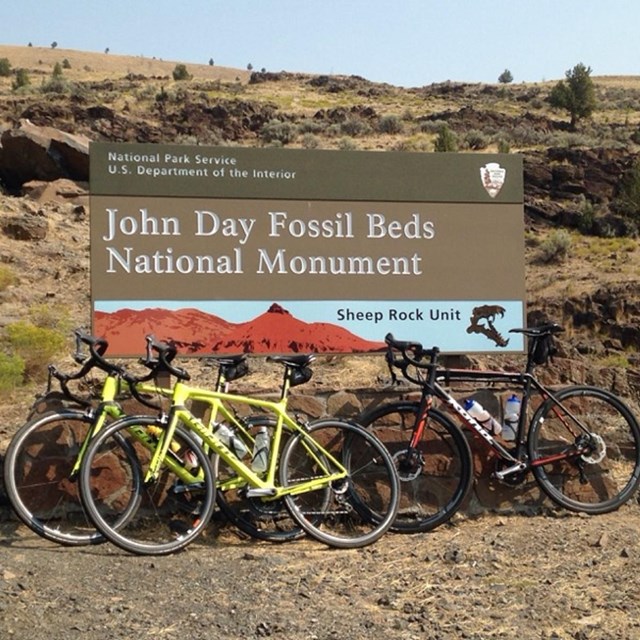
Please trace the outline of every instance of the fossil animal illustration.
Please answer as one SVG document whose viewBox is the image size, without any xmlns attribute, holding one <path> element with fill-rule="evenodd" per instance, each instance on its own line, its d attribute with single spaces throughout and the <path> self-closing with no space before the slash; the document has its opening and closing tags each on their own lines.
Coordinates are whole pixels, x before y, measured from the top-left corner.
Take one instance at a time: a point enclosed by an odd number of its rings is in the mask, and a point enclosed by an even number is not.
<svg viewBox="0 0 640 640">
<path fill-rule="evenodd" d="M 499 347 L 507 347 L 509 340 L 504 338 L 496 328 L 493 323 L 497 316 L 503 317 L 505 312 L 504 308 L 498 305 L 484 305 L 474 308 L 470 320 L 470 325 L 466 328 L 467 333 L 478 333 L 484 335 L 495 343 Z"/>
</svg>

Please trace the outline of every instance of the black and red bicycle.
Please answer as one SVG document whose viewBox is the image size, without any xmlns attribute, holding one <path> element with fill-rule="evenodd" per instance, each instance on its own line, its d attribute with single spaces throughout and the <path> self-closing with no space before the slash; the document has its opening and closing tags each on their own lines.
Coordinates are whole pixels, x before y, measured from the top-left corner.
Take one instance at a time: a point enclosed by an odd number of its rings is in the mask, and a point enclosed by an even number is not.
<svg viewBox="0 0 640 640">
<path fill-rule="evenodd" d="M 598 515 L 615 510 L 632 496 L 640 482 L 640 428 L 634 415 L 625 402 L 611 392 L 594 386 L 574 385 L 556 390 L 542 384 L 533 372 L 536 366 L 547 363 L 554 350 L 554 336 L 564 329 L 554 323 L 534 328 L 510 330 L 526 335 L 529 343 L 526 366 L 523 372 L 444 368 L 438 361 L 438 347 L 426 349 L 418 342 L 397 340 L 390 334 L 386 335 L 387 361 L 394 381 L 398 370 L 405 379 L 421 388 L 421 399 L 386 403 L 364 412 L 358 421 L 378 436 L 392 453 L 401 481 L 401 505 L 393 527 L 398 531 L 413 532 L 428 531 L 450 519 L 463 504 L 473 481 L 473 460 L 468 442 L 458 423 L 471 430 L 494 453 L 496 461 L 493 477 L 511 486 L 522 483 L 530 471 L 544 492 L 558 505 L 572 511 Z M 466 410 L 448 389 L 454 383 L 487 383 L 517 391 L 521 399 L 521 409 L 513 441 L 508 442 L 492 433 Z"/>
</svg>

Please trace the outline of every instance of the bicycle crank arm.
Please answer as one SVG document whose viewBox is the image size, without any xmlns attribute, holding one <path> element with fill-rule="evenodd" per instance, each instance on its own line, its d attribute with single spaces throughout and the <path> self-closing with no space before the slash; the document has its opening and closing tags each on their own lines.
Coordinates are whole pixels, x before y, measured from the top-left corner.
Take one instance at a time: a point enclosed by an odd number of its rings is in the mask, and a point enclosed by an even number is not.
<svg viewBox="0 0 640 640">
<path fill-rule="evenodd" d="M 500 480 L 504 480 L 509 475 L 523 471 L 527 469 L 527 464 L 524 462 L 519 462 L 515 464 L 502 470 L 496 471 L 492 474 Z"/>
<path fill-rule="evenodd" d="M 265 497 L 272 496 L 276 495 L 276 488 L 254 488 L 246 491 L 246 498 L 259 497 Z"/>
</svg>

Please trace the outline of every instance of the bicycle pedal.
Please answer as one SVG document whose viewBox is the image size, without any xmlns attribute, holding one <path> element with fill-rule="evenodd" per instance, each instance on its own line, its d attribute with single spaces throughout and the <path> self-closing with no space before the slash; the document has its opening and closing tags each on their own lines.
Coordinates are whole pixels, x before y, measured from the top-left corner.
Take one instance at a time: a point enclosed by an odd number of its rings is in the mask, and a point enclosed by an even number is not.
<svg viewBox="0 0 640 640">
<path fill-rule="evenodd" d="M 246 498 L 259 497 L 274 496 L 276 493 L 276 488 L 255 488 L 246 490 Z"/>
</svg>

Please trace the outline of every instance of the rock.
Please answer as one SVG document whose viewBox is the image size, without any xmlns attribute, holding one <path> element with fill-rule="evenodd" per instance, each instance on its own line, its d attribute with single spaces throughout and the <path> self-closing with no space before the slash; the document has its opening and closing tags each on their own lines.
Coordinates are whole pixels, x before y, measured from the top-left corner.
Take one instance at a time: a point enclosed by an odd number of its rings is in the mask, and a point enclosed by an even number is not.
<svg viewBox="0 0 640 640">
<path fill-rule="evenodd" d="M 88 183 L 75 182 L 68 179 L 59 179 L 51 182 L 36 180 L 29 181 L 23 184 L 22 188 L 24 195 L 39 203 L 55 202 L 60 203 L 70 203 L 81 206 L 88 206 L 89 202 L 89 187 Z"/>
<path fill-rule="evenodd" d="M 1 222 L 2 231 L 8 236 L 14 239 L 27 241 L 36 240 L 42 240 L 47 236 L 48 228 L 48 223 L 46 219 L 40 216 L 32 214 L 27 214 L 22 216 L 11 216 Z"/>
<path fill-rule="evenodd" d="M 62 178 L 86 182 L 89 180 L 89 139 L 83 136 L 70 134 L 51 127 L 40 127 L 33 124 L 28 120 L 22 120 L 18 127 L 4 131 L 0 139 L 0 180 L 11 190 L 19 190 L 23 184 L 32 180 L 52 181 Z"/>
</svg>

